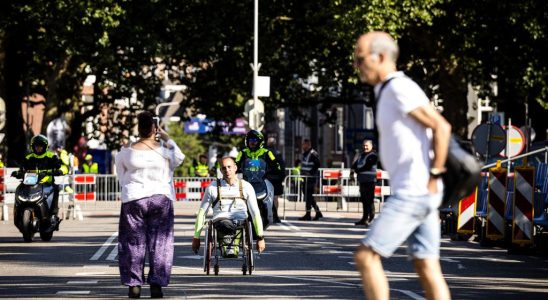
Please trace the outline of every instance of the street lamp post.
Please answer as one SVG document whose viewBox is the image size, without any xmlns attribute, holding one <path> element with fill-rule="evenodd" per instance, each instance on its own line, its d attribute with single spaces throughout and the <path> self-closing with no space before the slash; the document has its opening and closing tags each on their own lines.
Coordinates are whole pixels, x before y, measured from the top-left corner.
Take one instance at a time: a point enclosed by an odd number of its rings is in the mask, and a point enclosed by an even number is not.
<svg viewBox="0 0 548 300">
<path fill-rule="evenodd" d="M 258 98 L 257 89 L 258 72 L 260 67 L 260 64 L 258 64 L 258 3 L 259 5 L 258 0 L 254 0 L 254 54 L 252 70 L 253 70 L 253 99 L 254 101 L 253 106 L 256 107 L 256 103 Z"/>
</svg>

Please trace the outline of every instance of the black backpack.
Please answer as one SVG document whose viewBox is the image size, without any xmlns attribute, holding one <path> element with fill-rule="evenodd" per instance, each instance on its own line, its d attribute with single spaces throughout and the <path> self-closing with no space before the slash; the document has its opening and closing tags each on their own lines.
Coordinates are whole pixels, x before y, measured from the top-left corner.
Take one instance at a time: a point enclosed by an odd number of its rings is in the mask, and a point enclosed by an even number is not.
<svg viewBox="0 0 548 300">
<path fill-rule="evenodd" d="M 481 179 L 481 172 L 482 164 L 472 153 L 461 146 L 461 142 L 456 137 L 452 136 L 450 141 L 447 160 L 445 166 L 447 171 L 441 176 L 444 184 L 444 193 L 441 208 L 451 206 L 457 205 L 458 201 L 472 193 L 478 185 Z"/>
</svg>

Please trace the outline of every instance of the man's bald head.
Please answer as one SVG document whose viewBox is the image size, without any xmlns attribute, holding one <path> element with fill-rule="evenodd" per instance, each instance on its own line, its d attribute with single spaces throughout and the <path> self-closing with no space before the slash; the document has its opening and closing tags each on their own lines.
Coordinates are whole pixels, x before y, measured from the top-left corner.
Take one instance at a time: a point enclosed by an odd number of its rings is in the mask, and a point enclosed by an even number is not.
<svg viewBox="0 0 548 300">
<path fill-rule="evenodd" d="M 360 71 L 360 80 L 373 85 L 382 81 L 386 75 L 396 70 L 396 63 L 399 53 L 399 49 L 396 43 L 390 35 L 384 32 L 375 31 L 361 35 L 358 39 L 356 43 L 354 55 L 354 66 Z"/>
</svg>

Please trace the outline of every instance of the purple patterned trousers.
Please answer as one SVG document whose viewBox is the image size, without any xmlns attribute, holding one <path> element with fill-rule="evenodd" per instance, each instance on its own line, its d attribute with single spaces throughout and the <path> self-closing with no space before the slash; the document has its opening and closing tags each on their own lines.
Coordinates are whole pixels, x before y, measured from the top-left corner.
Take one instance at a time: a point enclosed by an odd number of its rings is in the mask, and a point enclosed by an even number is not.
<svg viewBox="0 0 548 300">
<path fill-rule="evenodd" d="M 173 262 L 174 248 L 174 214 L 172 201 L 164 195 L 156 195 L 149 197 L 122 204 L 119 225 L 118 248 L 118 258 L 121 281 L 123 285 L 131 286 L 144 285 L 144 279 L 145 257 L 148 252 L 149 266 L 148 283 L 163 286 L 168 286 Z"/>
</svg>

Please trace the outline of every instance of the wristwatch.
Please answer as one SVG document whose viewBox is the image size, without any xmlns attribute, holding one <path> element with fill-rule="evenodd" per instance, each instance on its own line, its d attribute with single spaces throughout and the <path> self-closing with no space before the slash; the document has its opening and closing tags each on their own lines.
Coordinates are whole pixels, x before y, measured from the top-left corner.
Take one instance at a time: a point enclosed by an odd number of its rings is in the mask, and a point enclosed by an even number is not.
<svg viewBox="0 0 548 300">
<path fill-rule="evenodd" d="M 257 241 L 259 241 L 264 240 L 264 236 L 258 236 L 256 237 Z"/>
<path fill-rule="evenodd" d="M 430 176 L 434 178 L 438 178 L 442 176 L 443 173 L 445 173 L 445 169 L 434 168 L 430 168 L 429 172 Z"/>
</svg>

